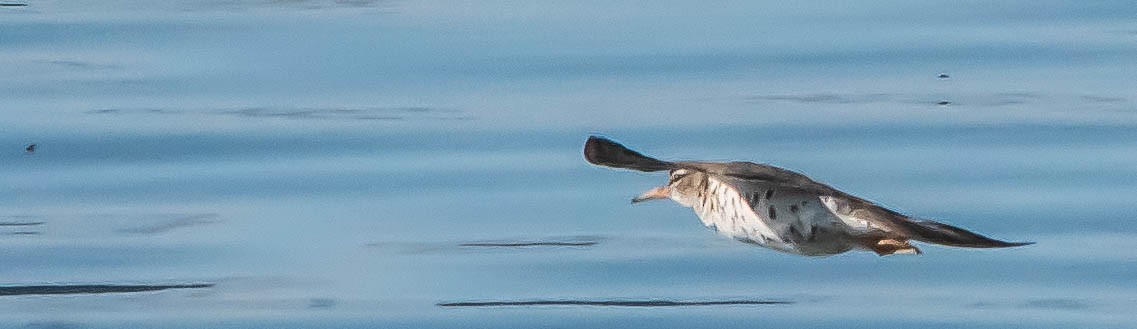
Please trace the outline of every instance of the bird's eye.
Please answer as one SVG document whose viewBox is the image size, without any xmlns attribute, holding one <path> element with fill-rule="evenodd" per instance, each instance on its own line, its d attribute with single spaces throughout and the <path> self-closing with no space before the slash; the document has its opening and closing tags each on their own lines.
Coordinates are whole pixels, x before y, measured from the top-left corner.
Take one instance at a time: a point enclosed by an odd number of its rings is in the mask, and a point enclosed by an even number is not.
<svg viewBox="0 0 1137 329">
<path fill-rule="evenodd" d="M 687 170 L 683 169 L 679 169 L 672 171 L 669 176 L 669 180 L 668 183 L 669 185 L 684 177 L 690 173 Z"/>
</svg>

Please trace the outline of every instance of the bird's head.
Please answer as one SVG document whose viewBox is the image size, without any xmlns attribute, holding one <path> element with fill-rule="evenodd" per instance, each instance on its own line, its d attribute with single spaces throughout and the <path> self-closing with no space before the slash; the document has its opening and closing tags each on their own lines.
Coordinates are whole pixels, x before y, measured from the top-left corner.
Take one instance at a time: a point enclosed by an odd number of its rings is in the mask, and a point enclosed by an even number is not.
<svg viewBox="0 0 1137 329">
<path fill-rule="evenodd" d="M 637 203 L 652 200 L 669 198 L 686 207 L 690 207 L 698 201 L 700 192 L 705 189 L 706 179 L 706 173 L 699 171 L 685 169 L 681 169 L 670 170 L 668 184 L 666 185 L 653 188 L 642 194 L 632 199 L 632 203 Z"/>
</svg>

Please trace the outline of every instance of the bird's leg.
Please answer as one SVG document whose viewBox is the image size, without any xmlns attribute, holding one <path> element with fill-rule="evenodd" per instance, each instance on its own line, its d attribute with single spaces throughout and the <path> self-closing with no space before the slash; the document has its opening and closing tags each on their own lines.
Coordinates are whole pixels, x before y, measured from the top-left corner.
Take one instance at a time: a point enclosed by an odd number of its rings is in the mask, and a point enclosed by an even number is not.
<svg viewBox="0 0 1137 329">
<path fill-rule="evenodd" d="M 865 237 L 858 240 L 859 244 L 865 248 L 873 251 L 881 256 L 885 256 L 895 254 L 919 254 L 923 253 L 919 249 L 912 245 L 906 240 L 891 238 L 884 238 L 880 237 L 872 238 Z"/>
<path fill-rule="evenodd" d="M 670 197 L 670 186 L 660 186 L 651 189 L 644 193 L 632 199 L 630 203 L 638 203 L 640 202 L 658 199 L 666 199 Z"/>
</svg>

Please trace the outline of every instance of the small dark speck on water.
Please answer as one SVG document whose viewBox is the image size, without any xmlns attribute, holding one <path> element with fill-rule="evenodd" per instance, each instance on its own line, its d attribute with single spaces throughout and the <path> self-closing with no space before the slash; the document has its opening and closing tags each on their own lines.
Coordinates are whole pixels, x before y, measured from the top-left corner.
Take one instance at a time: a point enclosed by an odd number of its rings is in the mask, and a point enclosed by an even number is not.
<svg viewBox="0 0 1137 329">
<path fill-rule="evenodd" d="M 25 151 L 27 154 L 31 154 L 35 152 L 37 147 L 37 144 L 36 144 L 32 143 L 34 144 L 30 144 L 25 147 Z"/>
<path fill-rule="evenodd" d="M 951 77 L 949 75 L 945 73 L 942 73 L 938 75 L 937 78 L 942 79 L 947 79 Z"/>
<path fill-rule="evenodd" d="M 952 104 L 952 102 L 946 100 L 942 100 L 938 102 L 935 104 L 942 106 L 944 106 Z"/>
<path fill-rule="evenodd" d="M 183 284 L 181 285 L 45 285 L 23 286 L 0 286 L 0 296 L 41 295 L 93 294 L 138 292 L 155 291 L 175 289 L 209 288 L 215 286 L 212 284 Z"/>
<path fill-rule="evenodd" d="M 660 300 L 535 300 L 531 301 L 496 301 L 474 302 L 460 302 L 438 303 L 437 306 L 444 307 L 484 307 L 507 306 L 603 306 L 626 307 L 670 307 L 693 306 L 738 305 L 779 305 L 794 304 L 789 301 L 765 300 L 734 300 L 712 301 L 682 301 Z"/>
</svg>

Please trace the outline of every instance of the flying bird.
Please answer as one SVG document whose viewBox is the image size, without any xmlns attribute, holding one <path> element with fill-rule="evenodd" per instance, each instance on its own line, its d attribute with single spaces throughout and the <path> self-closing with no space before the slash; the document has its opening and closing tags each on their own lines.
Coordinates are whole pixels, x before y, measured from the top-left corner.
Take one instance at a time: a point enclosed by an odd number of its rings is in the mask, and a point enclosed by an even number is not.
<svg viewBox="0 0 1137 329">
<path fill-rule="evenodd" d="M 35 144 L 33 143 L 26 146 L 25 150 L 26 154 L 33 154 L 36 150 L 37 144 Z"/>
<path fill-rule="evenodd" d="M 810 256 L 822 256 L 838 254 L 853 250 L 870 250 L 882 256 L 901 253 L 920 254 L 920 250 L 911 244 L 911 240 L 950 246 L 976 248 L 997 248 L 1027 245 L 1034 242 L 1007 242 L 993 239 L 956 227 L 934 221 L 915 219 L 856 196 L 841 191 L 796 172 L 774 166 L 749 162 L 663 161 L 643 155 L 609 139 L 593 136 L 587 140 L 584 149 L 585 160 L 595 165 L 636 170 L 646 172 L 669 171 L 669 179 L 666 185 L 653 188 L 632 199 L 632 203 L 661 199 L 670 199 L 685 207 L 692 208 L 705 226 L 736 240 L 788 253 Z"/>
</svg>

